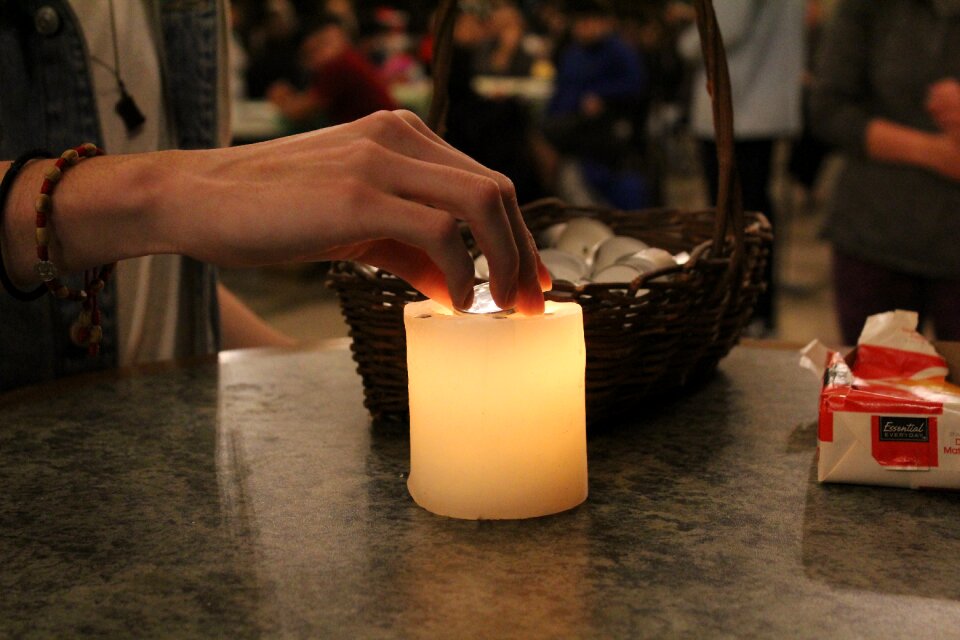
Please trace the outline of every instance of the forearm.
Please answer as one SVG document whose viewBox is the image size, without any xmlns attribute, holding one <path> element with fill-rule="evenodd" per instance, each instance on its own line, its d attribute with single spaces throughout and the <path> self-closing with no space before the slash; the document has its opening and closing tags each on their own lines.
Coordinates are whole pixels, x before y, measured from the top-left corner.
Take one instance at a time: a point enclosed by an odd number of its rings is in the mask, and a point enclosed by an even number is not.
<svg viewBox="0 0 960 640">
<path fill-rule="evenodd" d="M 948 175 L 954 172 L 960 171 L 960 167 L 955 166 L 959 148 L 945 135 L 926 132 L 878 118 L 870 121 L 866 128 L 865 137 L 865 148 L 869 157 L 876 161 L 913 166 L 933 172 Z"/>
<path fill-rule="evenodd" d="M 217 289 L 220 312 L 222 345 L 224 349 L 232 349 L 275 346 L 284 347 L 296 345 L 296 341 L 274 328 L 255 313 L 222 284 L 218 284 Z"/>
<path fill-rule="evenodd" d="M 66 170 L 53 195 L 53 210 L 48 216 L 48 226 L 51 232 L 50 249 L 51 258 L 61 272 L 77 271 L 122 259 L 155 253 L 177 253 L 178 247 L 170 226 L 160 221 L 156 204 L 163 190 L 164 161 L 159 154 L 123 156 L 106 156 L 85 160 Z M 44 170 L 51 166 L 54 160 L 35 160 L 25 166 L 13 186 L 5 207 L 0 237 L 5 265 L 12 280 L 26 287 L 34 285 L 39 281 L 34 271 L 37 260 L 34 204 L 42 183 Z M 2 162 L 0 171 L 5 171 L 9 163 Z"/>
<path fill-rule="evenodd" d="M 47 224 L 51 232 L 50 257 L 61 272 L 71 272 L 127 258 L 156 253 L 176 253 L 221 266 L 253 266 L 297 261 L 360 260 L 396 273 L 429 296 L 450 303 L 466 303 L 472 295 L 473 267 L 456 220 L 466 220 L 490 260 L 492 285 L 498 304 L 534 314 L 543 312 L 542 289 L 550 286 L 549 276 L 538 258 L 509 180 L 448 146 L 411 112 L 380 112 L 356 122 L 257 144 L 211 150 L 173 151 L 86 159 L 65 171 L 55 190 Z M 0 232 L 8 272 L 23 288 L 36 284 L 35 202 L 48 161 L 29 163 L 15 183 Z"/>
</svg>

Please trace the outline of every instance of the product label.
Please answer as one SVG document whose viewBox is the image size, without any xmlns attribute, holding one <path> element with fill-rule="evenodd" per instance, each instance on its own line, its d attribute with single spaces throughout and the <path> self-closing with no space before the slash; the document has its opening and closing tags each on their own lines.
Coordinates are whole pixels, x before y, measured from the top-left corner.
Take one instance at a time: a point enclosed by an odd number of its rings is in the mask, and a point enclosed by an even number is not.
<svg viewBox="0 0 960 640">
<path fill-rule="evenodd" d="M 871 419 L 872 450 L 873 458 L 882 466 L 905 468 L 929 468 L 938 466 L 937 418 L 933 416 L 895 416 L 873 415 Z"/>
<path fill-rule="evenodd" d="M 929 426 L 927 417 L 899 417 L 879 416 L 879 440 L 885 442 L 929 442 Z"/>
</svg>

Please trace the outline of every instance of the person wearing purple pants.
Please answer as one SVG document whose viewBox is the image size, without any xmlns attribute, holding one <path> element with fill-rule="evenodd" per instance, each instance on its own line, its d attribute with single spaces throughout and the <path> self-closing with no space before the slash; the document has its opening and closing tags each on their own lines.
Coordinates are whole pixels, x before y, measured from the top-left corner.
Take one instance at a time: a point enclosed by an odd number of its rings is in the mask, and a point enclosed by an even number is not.
<svg viewBox="0 0 960 640">
<path fill-rule="evenodd" d="M 811 103 L 815 131 L 844 152 L 846 162 L 827 211 L 824 235 L 833 245 L 836 304 L 844 342 L 854 344 L 868 315 L 898 308 L 917 311 L 940 339 L 960 339 L 960 125 L 960 0 L 843 0 L 835 11 L 821 47 Z"/>
</svg>

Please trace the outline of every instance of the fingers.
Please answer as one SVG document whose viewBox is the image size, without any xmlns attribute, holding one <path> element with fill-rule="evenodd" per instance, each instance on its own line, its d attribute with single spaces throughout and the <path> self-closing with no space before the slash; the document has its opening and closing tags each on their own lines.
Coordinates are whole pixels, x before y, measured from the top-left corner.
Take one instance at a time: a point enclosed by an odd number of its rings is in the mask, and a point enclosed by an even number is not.
<svg viewBox="0 0 960 640">
<path fill-rule="evenodd" d="M 955 129 L 960 123 L 960 82 L 953 79 L 939 81 L 931 86 L 927 94 L 926 107 L 942 129 Z"/>
<path fill-rule="evenodd" d="M 536 314 L 544 312 L 542 290 L 551 286 L 550 279 L 535 250 L 533 240 L 525 225 L 509 220 L 504 209 L 499 188 L 492 179 L 451 167 L 410 158 L 381 147 L 376 152 L 387 170 L 379 172 L 372 180 L 382 190 L 397 196 L 401 203 L 416 202 L 429 207 L 410 207 L 396 203 L 378 206 L 390 211 L 404 212 L 415 219 L 405 221 L 401 215 L 395 218 L 399 226 L 392 226 L 383 230 L 413 245 L 427 248 L 435 264 L 448 265 L 451 259 L 440 257 L 444 251 L 464 251 L 460 235 L 450 216 L 467 221 L 476 230 L 475 235 L 491 266 L 491 279 L 495 300 L 504 308 L 517 308 L 521 313 Z M 453 298 L 461 308 L 468 306 L 467 300 L 460 297 L 462 280 L 453 280 L 449 284 Z M 526 245 L 523 250 L 501 240 L 505 237 L 514 237 Z M 518 296 L 517 288 L 535 295 Z M 463 198 L 463 193 L 476 193 L 474 198 Z M 469 269 L 471 283 L 473 270 L 471 262 Z"/>
<path fill-rule="evenodd" d="M 516 308 L 519 312 L 530 315 L 542 314 L 544 310 L 544 300 L 539 279 L 539 259 L 534 242 L 526 226 L 520 217 L 511 217 L 514 234 L 521 244 L 519 255 L 520 259 L 518 295 L 516 301 Z"/>
<path fill-rule="evenodd" d="M 386 270 L 401 278 L 425 295 L 449 308 L 454 307 L 443 270 L 421 249 L 409 246 L 394 240 L 383 240 L 372 244 L 358 259 Z"/>
<path fill-rule="evenodd" d="M 489 255 L 491 267 L 491 285 L 495 300 L 501 305 L 514 306 L 523 313 L 541 313 L 543 308 L 543 286 L 549 287 L 549 277 L 543 278 L 535 245 L 523 219 L 513 184 L 507 177 L 485 167 L 451 146 L 434 133 L 413 113 L 402 111 L 394 112 L 409 128 L 407 135 L 394 131 L 384 139 L 384 144 L 405 155 L 412 156 L 428 162 L 447 165 L 482 176 L 494 182 L 498 187 L 502 208 L 506 215 L 517 251 L 519 263 L 516 279 L 506 284 L 500 284 L 496 281 L 510 269 L 496 269 L 497 256 Z M 497 294 L 512 290 L 516 291 L 515 301 L 500 299 Z M 479 227 L 470 223 L 475 235 L 483 234 Z"/>
<path fill-rule="evenodd" d="M 380 252 L 364 259 L 405 279 L 423 293 L 443 303 L 460 308 L 468 308 L 473 300 L 474 266 L 454 218 L 450 213 L 398 197 L 382 194 L 370 205 L 377 211 L 383 212 L 371 224 L 368 232 L 371 237 L 393 240 L 393 243 L 383 240 L 371 244 L 370 252 Z M 438 290 L 437 268 L 442 274 L 448 295 Z M 398 258 L 392 258 L 384 253 L 383 247 L 398 250 Z M 416 249 L 421 253 L 410 253 L 410 248 Z"/>
<path fill-rule="evenodd" d="M 520 252 L 514 242 L 504 242 L 503 238 L 515 238 L 516 232 L 504 208 L 499 187 L 495 181 L 490 178 L 452 167 L 410 158 L 389 150 L 381 149 L 380 154 L 389 171 L 381 172 L 374 178 L 383 189 L 404 199 L 416 201 L 448 212 L 470 225 L 480 248 L 490 262 L 492 292 L 496 301 L 506 309 L 516 305 L 518 279 L 521 268 Z"/>
<path fill-rule="evenodd" d="M 538 253 L 537 257 L 538 273 L 538 278 L 541 290 L 545 292 L 551 290 L 553 286 L 551 277 L 547 269 Z"/>
<path fill-rule="evenodd" d="M 405 112 L 379 112 L 355 122 L 264 144 L 237 148 L 233 156 L 263 167 L 263 158 L 281 155 L 286 163 L 272 168 L 282 178 L 287 166 L 311 167 L 312 173 L 327 177 L 342 176 L 329 185 L 315 184 L 317 189 L 345 194 L 334 202 L 321 203 L 327 212 L 323 220 L 328 255 L 377 246 L 379 261 L 368 260 L 401 275 L 397 268 L 387 267 L 389 256 L 382 255 L 383 239 L 394 239 L 408 248 L 400 266 L 420 279 L 413 285 L 438 300 L 436 270 L 443 272 L 447 299 L 465 307 L 472 293 L 473 265 L 457 228 L 457 218 L 467 222 L 491 265 L 491 286 L 495 301 L 505 307 L 514 307 L 525 313 L 541 313 L 543 306 L 543 290 L 551 286 L 520 212 L 513 184 L 504 176 L 485 167 L 444 142 L 412 114 Z M 429 264 L 410 258 L 415 248 L 428 258 Z"/>
</svg>

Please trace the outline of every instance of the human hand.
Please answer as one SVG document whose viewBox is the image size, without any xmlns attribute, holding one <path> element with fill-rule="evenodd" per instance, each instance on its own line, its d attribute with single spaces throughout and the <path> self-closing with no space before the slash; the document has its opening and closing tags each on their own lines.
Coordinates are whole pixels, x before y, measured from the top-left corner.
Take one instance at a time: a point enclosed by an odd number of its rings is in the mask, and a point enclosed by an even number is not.
<svg viewBox="0 0 960 640">
<path fill-rule="evenodd" d="M 960 81 L 953 78 L 946 78 L 930 86 L 927 93 L 926 108 L 942 131 L 952 137 L 956 142 L 960 144 Z"/>
<path fill-rule="evenodd" d="M 472 296 L 473 264 L 459 232 L 457 220 L 465 220 L 489 262 L 493 297 L 502 308 L 516 307 L 521 313 L 534 314 L 543 312 L 543 291 L 552 286 L 521 215 L 513 185 L 506 177 L 482 166 L 437 137 L 414 113 L 401 111 L 377 113 L 352 123 L 258 144 L 207 151 L 169 152 L 164 180 L 169 186 L 157 200 L 163 225 L 175 230 L 178 252 L 221 265 L 257 265 L 277 262 L 349 259 L 370 263 L 394 273 L 430 297 L 450 306 L 467 307 Z"/>
<path fill-rule="evenodd" d="M 960 181 L 960 142 L 945 133 L 931 133 L 880 118 L 875 118 L 868 123 L 865 132 L 864 145 L 869 157 L 875 161 L 915 166 L 937 174 L 949 179 Z"/>
<path fill-rule="evenodd" d="M 947 178 L 960 182 L 960 141 L 949 134 L 939 134 L 931 137 L 931 145 L 928 162 L 931 170 Z"/>
</svg>

